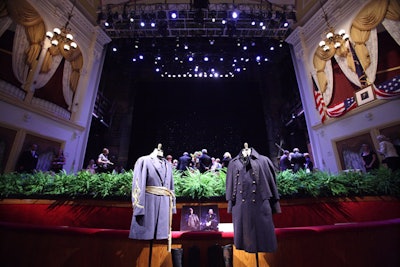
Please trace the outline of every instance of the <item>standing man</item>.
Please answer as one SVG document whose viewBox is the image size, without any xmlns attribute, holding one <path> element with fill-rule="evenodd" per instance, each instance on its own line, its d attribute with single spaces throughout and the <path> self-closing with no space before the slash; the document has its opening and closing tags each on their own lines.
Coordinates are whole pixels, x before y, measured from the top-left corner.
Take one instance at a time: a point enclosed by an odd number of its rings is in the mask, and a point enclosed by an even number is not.
<svg viewBox="0 0 400 267">
<path fill-rule="evenodd" d="M 291 162 L 293 165 L 293 172 L 296 172 L 300 170 L 300 169 L 304 169 L 304 165 L 306 162 L 306 160 L 303 154 L 301 152 L 300 154 L 299 148 L 294 148 L 293 151 L 293 153 L 291 157 Z"/>
<path fill-rule="evenodd" d="M 208 156 L 207 151 L 206 149 L 202 149 L 202 154 L 199 158 L 199 169 L 201 173 L 203 173 L 208 170 L 210 169 L 212 161 L 210 156 Z"/>
<path fill-rule="evenodd" d="M 17 167 L 17 171 L 21 173 L 34 173 L 36 170 L 37 165 L 39 156 L 37 152 L 37 144 L 32 144 L 29 150 L 22 152 L 22 153 L 19 159 Z"/>
<path fill-rule="evenodd" d="M 280 167 L 280 171 L 284 171 L 290 169 L 291 169 L 291 163 L 289 159 L 289 152 L 288 150 L 284 150 L 283 154 L 280 158 L 280 162 L 279 167 Z"/>
<path fill-rule="evenodd" d="M 188 168 L 189 168 L 192 158 L 190 157 L 188 152 L 184 152 L 182 156 L 178 158 L 180 159 L 179 160 L 177 168 L 180 171 L 184 171 Z"/>
<path fill-rule="evenodd" d="M 98 172 L 102 173 L 107 172 L 108 172 L 111 170 L 110 166 L 114 164 L 108 159 L 109 151 L 107 148 L 103 148 L 101 155 L 100 153 L 97 160 L 98 168 Z"/>
</svg>

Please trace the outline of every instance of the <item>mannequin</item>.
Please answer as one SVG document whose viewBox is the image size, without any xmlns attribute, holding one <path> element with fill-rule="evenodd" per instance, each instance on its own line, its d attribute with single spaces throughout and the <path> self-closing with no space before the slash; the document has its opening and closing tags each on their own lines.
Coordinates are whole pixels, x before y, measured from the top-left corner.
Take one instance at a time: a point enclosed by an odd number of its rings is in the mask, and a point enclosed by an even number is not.
<svg viewBox="0 0 400 267">
<path fill-rule="evenodd" d="M 172 167 L 163 156 L 162 145 L 158 144 L 157 148 L 153 150 L 153 152 L 148 155 L 140 157 L 136 162 L 134 168 L 132 184 L 132 200 L 133 212 L 131 225 L 130 229 L 129 238 L 143 240 L 168 239 L 168 251 L 171 252 L 171 236 L 172 214 L 176 213 Z"/>
<path fill-rule="evenodd" d="M 265 252 L 274 252 L 277 247 L 277 242 L 272 217 L 272 213 L 280 213 L 279 196 L 276 184 L 276 176 L 273 164 L 269 158 L 260 154 L 253 148 L 249 148 L 248 143 L 244 143 L 244 147 L 236 157 L 231 160 L 227 170 L 226 183 L 226 199 L 228 202 L 228 212 L 232 214 L 234 229 L 234 242 L 236 249 L 243 250 L 250 253 Z"/>
<path fill-rule="evenodd" d="M 150 155 L 156 157 L 162 158 L 163 157 L 162 144 L 158 144 L 157 149 L 156 147 Z"/>
<path fill-rule="evenodd" d="M 242 155 L 245 157 L 249 157 L 251 154 L 251 150 L 248 146 L 248 143 L 244 143 L 244 149 L 242 151 Z"/>
</svg>

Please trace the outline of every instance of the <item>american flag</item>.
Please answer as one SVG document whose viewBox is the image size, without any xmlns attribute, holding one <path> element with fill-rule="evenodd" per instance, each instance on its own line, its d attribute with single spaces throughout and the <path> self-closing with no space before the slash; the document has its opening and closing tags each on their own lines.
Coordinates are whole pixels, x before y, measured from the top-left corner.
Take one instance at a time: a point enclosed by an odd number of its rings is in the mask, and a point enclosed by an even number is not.
<svg viewBox="0 0 400 267">
<path fill-rule="evenodd" d="M 375 87 L 374 88 L 377 98 L 384 99 L 393 99 L 399 97 L 400 97 L 400 75 L 396 76 L 390 80 L 382 83 Z"/>
<path fill-rule="evenodd" d="M 328 108 L 326 112 L 327 112 L 328 116 L 333 117 L 339 117 L 343 115 L 349 111 L 353 109 L 357 106 L 354 97 L 348 97 L 350 98 L 346 98 L 342 103 L 338 104 L 331 108 Z"/>
<path fill-rule="evenodd" d="M 368 84 L 367 77 L 362 65 L 361 64 L 351 42 L 349 42 L 349 45 L 350 49 L 353 59 L 355 66 L 356 73 L 358 77 L 362 88 L 366 87 Z"/>
<path fill-rule="evenodd" d="M 326 119 L 326 106 L 323 97 L 318 88 L 313 77 L 312 78 L 314 90 L 314 98 L 316 106 L 316 108 L 318 111 L 320 116 L 321 122 L 323 124 Z"/>
</svg>

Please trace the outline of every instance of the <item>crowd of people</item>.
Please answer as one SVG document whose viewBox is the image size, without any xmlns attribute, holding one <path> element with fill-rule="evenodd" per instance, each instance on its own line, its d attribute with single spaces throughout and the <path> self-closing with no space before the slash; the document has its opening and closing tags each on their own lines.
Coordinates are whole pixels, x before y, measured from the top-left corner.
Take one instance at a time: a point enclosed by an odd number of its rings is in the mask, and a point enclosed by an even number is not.
<svg viewBox="0 0 400 267">
<path fill-rule="evenodd" d="M 198 170 L 202 173 L 209 171 L 217 171 L 223 168 L 223 167 L 227 167 L 229 163 L 232 158 L 230 152 L 225 152 L 222 159 L 209 156 L 207 149 L 202 149 L 201 151 L 197 151 L 192 154 L 185 152 L 177 159 L 173 160 L 171 155 L 169 155 L 165 158 L 171 163 L 174 168 L 180 171 L 191 170 Z"/>
<path fill-rule="evenodd" d="M 172 155 L 167 155 L 166 160 L 172 164 L 173 168 L 180 171 L 191 170 L 191 171 L 198 170 L 202 173 L 209 171 L 217 171 L 228 166 L 232 156 L 228 151 L 224 153 L 222 159 L 209 156 L 206 148 L 191 154 L 184 152 L 178 159 L 174 159 Z M 291 170 L 295 173 L 301 169 L 311 173 L 314 169 L 314 165 L 308 153 L 301 153 L 299 148 L 294 148 L 292 152 L 283 149 L 283 154 L 279 159 L 279 171 Z M 377 139 L 379 143 L 379 149 L 377 152 L 384 158 L 381 162 L 393 171 L 400 170 L 399 146 L 395 146 L 388 138 L 383 135 L 378 135 Z M 109 150 L 104 147 L 97 159 L 90 159 L 86 168 L 86 170 L 93 174 L 98 173 L 124 173 L 125 171 L 121 165 L 115 164 L 109 159 Z M 16 171 L 28 173 L 33 173 L 37 171 L 38 161 L 39 157 L 37 144 L 32 144 L 28 150 L 22 152 L 17 164 Z M 376 152 L 367 144 L 362 144 L 360 157 L 366 172 L 379 168 L 380 162 Z M 66 160 L 62 149 L 59 149 L 58 153 L 55 153 L 51 162 L 50 171 L 59 172 L 63 170 Z"/>
<path fill-rule="evenodd" d="M 283 150 L 283 154 L 280 158 L 279 163 L 279 167 L 280 171 L 291 170 L 294 172 L 297 172 L 302 169 L 306 171 L 307 172 L 312 172 L 314 169 L 314 165 L 310 157 L 309 153 L 301 153 L 299 149 L 300 148 L 294 148 L 292 153 L 291 151 L 291 153 L 287 150 Z"/>
</svg>

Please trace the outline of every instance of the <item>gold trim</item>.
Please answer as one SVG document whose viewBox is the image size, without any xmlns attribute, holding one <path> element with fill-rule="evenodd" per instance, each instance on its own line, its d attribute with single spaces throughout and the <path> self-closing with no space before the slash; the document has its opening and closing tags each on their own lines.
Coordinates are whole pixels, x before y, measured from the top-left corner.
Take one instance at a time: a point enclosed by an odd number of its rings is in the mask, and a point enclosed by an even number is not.
<svg viewBox="0 0 400 267">
<path fill-rule="evenodd" d="M 385 70 L 377 71 L 376 74 L 379 74 L 388 72 L 396 70 L 399 70 L 400 68 L 400 66 L 398 66 L 396 67 L 390 68 Z"/>
</svg>

